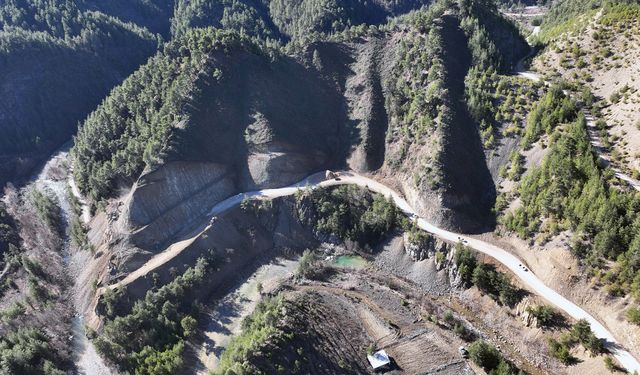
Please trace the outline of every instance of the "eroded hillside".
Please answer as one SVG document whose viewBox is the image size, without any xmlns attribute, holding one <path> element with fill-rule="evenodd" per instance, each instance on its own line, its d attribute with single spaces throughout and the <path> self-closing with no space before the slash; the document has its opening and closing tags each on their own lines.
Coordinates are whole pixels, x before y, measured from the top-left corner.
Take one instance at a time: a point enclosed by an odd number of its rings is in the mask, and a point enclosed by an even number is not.
<svg viewBox="0 0 640 375">
<path fill-rule="evenodd" d="M 289 185 L 318 170 L 348 168 L 372 174 L 401 190 L 420 213 L 435 223 L 471 232 L 494 227 L 495 183 L 485 159 L 488 138 L 498 138 L 498 130 L 471 111 L 464 78 L 473 70 L 509 71 L 527 51 L 527 45 L 509 22 L 503 20 L 494 6 L 480 2 L 459 5 L 443 2 L 379 28 L 353 29 L 287 51 L 228 31 L 202 29 L 187 31 L 113 92 L 82 126 L 73 151 L 75 176 L 81 191 L 87 194 L 99 210 L 88 234 L 97 251 L 97 259 L 86 274 L 97 275 L 97 312 L 108 317 L 98 348 L 122 368 L 139 368 L 142 359 L 144 342 L 125 344 L 118 335 L 124 323 L 141 319 L 145 306 L 132 307 L 134 301 L 144 299 L 148 307 L 155 297 L 146 294 L 147 290 L 173 288 L 177 277 L 205 256 L 213 274 L 195 294 L 199 300 L 216 295 L 215 288 L 228 285 L 230 276 L 250 268 L 257 255 L 280 251 L 298 252 L 320 240 L 281 210 L 256 222 L 236 209 L 218 215 L 217 204 L 240 192 Z M 180 330 L 152 345 L 155 351 L 182 353 Z M 181 306 L 177 317 L 196 316 L 191 307 Z M 326 235 L 343 230 L 327 222 Z M 342 235 L 364 247 L 352 232 Z M 89 323 L 101 330 L 100 321 L 92 319 Z M 126 313 L 126 321 L 115 318 Z M 94 303 L 86 305 L 93 314 Z M 281 242 L 296 237 L 295 243 Z"/>
<path fill-rule="evenodd" d="M 388 373 L 586 374 L 633 367 L 637 363 L 639 311 L 633 299 L 638 293 L 638 197 L 625 178 L 634 136 L 616 143 L 614 120 L 634 107 L 633 49 L 636 6 L 556 1 L 535 37 L 548 44 L 532 65 L 545 74 L 524 71 L 525 60 L 536 53 L 490 0 L 440 1 L 417 11 L 427 1 L 200 1 L 66 4 L 76 17 L 37 8 L 13 20 L 30 30 L 25 35 L 76 48 L 88 19 L 99 19 L 153 42 L 149 50 L 117 42 L 140 56 L 156 54 L 112 91 L 80 126 L 70 155 L 61 152 L 28 189 L 8 189 L 0 215 L 1 280 L 0 294 L 0 372 L 56 373 L 70 369 L 91 373 L 370 373 L 367 355 L 383 348 L 392 357 Z M 587 52 L 605 43 L 607 50 L 587 60 Z M 140 63 L 122 59 L 117 66 L 132 70 Z M 45 336 L 19 328 L 26 324 L 45 330 Z M 105 47 L 124 35 L 107 33 Z M 621 87 L 607 100 L 612 79 Z M 18 353 L 36 347 L 27 359 Z M 56 321 L 55 328 L 44 328 L 47 320 Z M 612 36 L 624 29 L 624 41 Z M 9 15 L 20 7 L 11 2 Z"/>
</svg>

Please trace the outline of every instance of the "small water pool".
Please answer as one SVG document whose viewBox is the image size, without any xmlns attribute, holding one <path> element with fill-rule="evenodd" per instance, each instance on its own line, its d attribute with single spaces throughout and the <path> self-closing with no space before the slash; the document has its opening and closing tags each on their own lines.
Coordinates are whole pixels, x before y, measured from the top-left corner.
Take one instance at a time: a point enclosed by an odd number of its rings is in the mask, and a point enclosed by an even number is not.
<svg viewBox="0 0 640 375">
<path fill-rule="evenodd" d="M 368 261 L 364 258 L 360 256 L 356 255 L 342 255 L 336 257 L 334 262 L 337 266 L 341 267 L 350 268 L 354 268 L 359 269 L 364 268 L 368 265 Z"/>
</svg>

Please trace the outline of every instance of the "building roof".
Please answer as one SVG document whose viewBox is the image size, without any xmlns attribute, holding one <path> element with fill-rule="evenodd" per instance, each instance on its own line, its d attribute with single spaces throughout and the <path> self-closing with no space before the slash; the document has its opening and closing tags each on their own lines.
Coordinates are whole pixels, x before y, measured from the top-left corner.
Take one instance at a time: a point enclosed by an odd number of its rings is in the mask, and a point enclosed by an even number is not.
<svg viewBox="0 0 640 375">
<path fill-rule="evenodd" d="M 371 355 L 367 355 L 367 358 L 374 370 L 387 365 L 390 364 L 390 360 L 388 355 L 385 350 L 381 350 Z"/>
</svg>

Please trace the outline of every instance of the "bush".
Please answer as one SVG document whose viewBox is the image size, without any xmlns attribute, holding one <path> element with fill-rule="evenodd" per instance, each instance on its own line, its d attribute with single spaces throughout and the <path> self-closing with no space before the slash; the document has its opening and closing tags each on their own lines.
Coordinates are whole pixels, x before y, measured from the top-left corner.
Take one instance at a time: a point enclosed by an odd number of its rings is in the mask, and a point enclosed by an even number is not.
<svg viewBox="0 0 640 375">
<path fill-rule="evenodd" d="M 568 365 L 575 362 L 576 358 L 571 355 L 568 347 L 566 344 L 558 342 L 558 341 L 550 337 L 547 341 L 550 354 L 555 358 L 559 360 L 562 364 Z"/>
<path fill-rule="evenodd" d="M 469 356 L 477 365 L 488 371 L 497 368 L 503 358 L 500 354 L 493 346 L 482 340 L 475 340 L 468 348 Z"/>
<path fill-rule="evenodd" d="M 630 307 L 626 312 L 625 314 L 628 321 L 634 324 L 639 325 L 640 325 L 640 308 L 636 307 Z"/>
<path fill-rule="evenodd" d="M 473 272 L 477 265 L 477 260 L 471 249 L 465 246 L 460 242 L 458 242 L 455 247 L 454 261 L 456 265 L 459 274 L 461 278 L 465 285 L 471 285 Z"/>
<path fill-rule="evenodd" d="M 35 207 L 39 218 L 44 221 L 47 226 L 55 232 L 57 233 L 61 230 L 60 213 L 61 215 L 59 204 L 56 198 L 49 192 L 41 192 L 40 190 L 34 189 L 31 193 L 31 200 Z"/>
<path fill-rule="evenodd" d="M 527 307 L 527 311 L 535 317 L 542 326 L 547 326 L 547 327 L 552 325 L 556 319 L 558 315 L 554 308 L 547 305 L 540 305 L 533 307 Z"/>
<path fill-rule="evenodd" d="M 296 273 L 296 277 L 311 279 L 316 279 L 320 277 L 325 271 L 324 266 L 315 253 L 311 250 L 308 249 L 303 252 Z"/>
<path fill-rule="evenodd" d="M 473 333 L 466 328 L 461 322 L 456 322 L 453 328 L 453 332 L 457 334 L 462 339 L 467 341 L 472 339 L 474 337 Z"/>
<path fill-rule="evenodd" d="M 609 99 L 612 104 L 615 104 L 619 102 L 621 98 L 621 95 L 617 90 L 610 95 Z"/>
<path fill-rule="evenodd" d="M 443 321 L 447 323 L 447 324 L 451 324 L 454 320 L 453 312 L 451 310 L 447 310 L 444 315 L 443 317 Z"/>
<path fill-rule="evenodd" d="M 617 369 L 615 364 L 613 360 L 610 356 L 607 356 L 604 358 L 605 368 L 611 372 L 615 372 Z"/>
<path fill-rule="evenodd" d="M 590 325 L 587 320 L 581 319 L 572 327 L 571 332 L 571 337 L 575 340 L 581 343 L 586 349 L 590 351 L 592 355 L 597 355 L 604 352 L 604 345 L 602 341 L 598 338 L 595 335 L 592 331 Z"/>
</svg>

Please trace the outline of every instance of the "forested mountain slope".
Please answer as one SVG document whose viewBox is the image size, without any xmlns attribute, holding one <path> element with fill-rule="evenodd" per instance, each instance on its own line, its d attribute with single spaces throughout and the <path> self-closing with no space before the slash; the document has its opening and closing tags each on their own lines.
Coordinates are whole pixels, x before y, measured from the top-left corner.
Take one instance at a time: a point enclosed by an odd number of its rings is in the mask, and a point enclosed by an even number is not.
<svg viewBox="0 0 640 375">
<path fill-rule="evenodd" d="M 89 321 L 98 331 L 97 346 L 113 366 L 133 372 L 154 373 L 154 365 L 181 368 L 184 345 L 198 313 L 196 304 L 182 303 L 185 296 L 207 297 L 213 289 L 229 282 L 248 261 L 279 246 L 294 249 L 304 243 L 288 203 L 266 217 L 247 218 L 250 207 L 239 207 L 217 226 L 210 207 L 237 193 L 289 184 L 323 169 L 351 168 L 370 173 L 401 190 L 422 215 L 444 226 L 473 232 L 494 227 L 495 184 L 485 158 L 500 136 L 491 119 L 476 109 L 492 100 L 469 95 L 469 80 L 509 71 L 529 48 L 514 26 L 503 19 L 491 0 L 439 0 L 435 5 L 385 22 L 387 18 L 423 6 L 424 1 L 270 1 L 187 1 L 171 4 L 140 1 L 120 6 L 90 2 L 60 2 L 50 9 L 34 0 L 31 6 L 7 6 L 5 34 L 8 41 L 4 63 L 10 73 L 2 81 L 7 93 L 23 88 L 20 100 L 7 101 L 0 113 L 19 125 L 2 127 L 9 135 L 26 143 L 7 142 L 7 158 L 55 146 L 73 132 L 75 124 L 98 103 L 102 103 L 83 120 L 71 152 L 75 180 L 97 213 L 90 229 L 76 223 L 71 229 L 81 247 L 93 250 L 84 293 L 95 303 L 109 285 L 122 281 L 153 257 L 174 246 L 185 251 L 161 264 L 100 301 L 98 313 L 104 314 L 105 331 L 99 321 Z M 47 55 L 59 50 L 62 57 L 53 75 L 47 69 L 31 70 L 33 64 L 55 61 Z M 24 77 L 22 64 L 29 64 L 29 75 L 41 74 L 53 81 L 42 88 L 40 75 L 30 85 L 17 82 Z M 247 249 L 225 253 L 222 265 L 215 249 Z M 126 306 L 121 312 L 110 308 L 121 296 Z M 121 335 L 123 327 L 140 323 L 131 335 Z M 16 120 L 22 111 L 35 119 L 23 122 Z M 367 214 L 375 225 L 380 214 Z M 122 79 L 105 99 L 101 96 Z M 378 200 L 373 209 L 387 209 Z M 157 320 L 147 316 L 155 308 Z"/>
<path fill-rule="evenodd" d="M 386 17 L 403 13 L 430 2 L 426 0 L 416 0 L 397 2 L 376 2 L 370 6 L 357 1 L 350 5 L 334 2 L 249 1 L 227 0 L 171 1 L 143 0 L 131 1 L 57 0 L 50 2 L 35 0 L 9 0 L 0 5 L 0 66 L 2 73 L 0 81 L 0 184 L 16 176 L 24 176 L 38 160 L 65 141 L 76 131 L 77 123 L 99 104 L 113 86 L 119 83 L 150 57 L 164 41 L 185 33 L 189 28 L 211 26 L 216 28 L 233 30 L 278 44 L 300 37 L 321 33 L 340 31 L 352 25 L 384 22 Z"/>
<path fill-rule="evenodd" d="M 637 79 L 640 68 L 637 63 L 640 53 L 638 41 L 640 30 L 640 3 L 628 4 L 623 2 L 609 5 L 571 18 L 557 27 L 544 28 L 542 35 L 550 44 L 535 62 L 534 67 L 541 70 L 544 66 L 549 77 L 565 77 L 572 80 L 594 94 L 589 100 L 596 104 L 592 112 L 595 122 L 589 126 L 594 136 L 599 138 L 601 149 L 600 154 L 614 166 L 635 179 L 640 178 L 640 155 L 637 151 L 640 146 L 640 119 L 637 108 L 640 98 Z"/>
<path fill-rule="evenodd" d="M 304 0 L 300 1 L 282 0 L 198 0 L 194 1 L 178 1 L 176 8 L 176 13 L 172 23 L 172 31 L 175 36 L 180 35 L 190 28 L 211 26 L 217 28 L 231 29 L 266 39 L 283 41 L 304 39 L 314 35 L 338 32 L 352 26 L 378 24 L 384 23 L 388 17 L 399 15 L 429 4 L 432 0 L 408 0 L 400 1 L 378 0 L 371 1 L 355 0 L 342 1 L 332 0 Z"/>
<path fill-rule="evenodd" d="M 44 155 L 67 140 L 81 120 L 93 109 L 115 84 L 119 83 L 149 57 L 157 49 L 158 37 L 147 30 L 104 13 L 92 10 L 103 7 L 103 2 L 96 3 L 59 0 L 48 2 L 32 0 L 9 0 L 0 4 L 0 128 L 0 184 L 16 175 L 24 174 Z M 153 13 L 156 9 L 150 2 L 136 9 L 141 13 Z M 124 14 L 130 14 L 124 9 L 119 9 Z M 139 17 L 131 13 L 131 18 Z"/>
<path fill-rule="evenodd" d="M 638 0 L 588 0 L 582 1 L 560 0 L 551 1 L 552 6 L 549 8 L 549 12 L 545 16 L 543 24 L 544 28 L 550 28 L 557 27 L 569 21 L 571 21 L 577 17 L 591 11 L 591 12 L 596 11 L 601 7 L 613 4 L 638 4 Z"/>
<path fill-rule="evenodd" d="M 640 6 L 637 1 L 576 2 L 558 1 L 553 3 L 537 38 L 540 50 L 530 66 L 551 88 L 534 106 L 528 115 L 522 140 L 511 168 L 526 170 L 522 177 L 506 177 L 496 208 L 500 212 L 498 232 L 511 243 L 525 262 L 538 263 L 535 273 L 544 275 L 566 295 L 592 309 L 617 334 L 628 331 L 626 346 L 638 348 L 637 321 L 637 299 L 640 294 L 639 197 L 635 184 L 628 182 L 640 176 L 639 133 L 637 108 L 640 101 L 638 81 L 638 47 Z"/>
<path fill-rule="evenodd" d="M 347 163 L 359 170 L 379 170 L 413 193 L 417 204 L 424 207 L 429 194 L 445 196 L 445 208 L 453 212 L 438 219 L 451 225 L 472 226 L 473 217 L 479 219 L 477 226 L 491 225 L 492 180 L 483 162 L 477 127 L 464 105 L 464 78 L 471 66 L 509 69 L 517 57 L 526 53 L 526 45 L 515 33 L 515 29 L 499 17 L 496 10 L 478 2 L 462 6 L 455 16 L 437 19 L 449 5 L 445 4 L 412 17 L 413 29 L 406 36 L 392 29 L 370 30 L 357 39 L 346 32 L 328 42 L 316 42 L 306 46 L 294 57 L 286 55 L 280 49 L 232 32 L 205 29 L 192 31 L 168 45 L 165 50 L 118 88 L 88 119 L 79 132 L 73 152 L 76 159 L 76 177 L 80 188 L 96 202 L 115 195 L 118 187 L 131 185 L 146 168 L 148 176 L 138 184 L 146 190 L 149 181 L 159 178 L 171 180 L 174 173 L 186 173 L 196 165 L 219 177 L 231 191 L 243 191 L 292 183 L 310 172 L 332 167 L 345 167 Z M 212 182 L 206 179 L 184 184 L 184 194 L 172 193 L 176 205 Z M 472 179 L 454 165 L 462 159 L 478 166 Z M 376 105 L 363 107 L 357 101 L 364 93 Z M 169 207 L 157 208 L 148 220 L 166 215 Z M 429 174 L 446 176 L 422 184 L 421 177 Z M 408 163 L 404 158 L 426 158 L 423 163 Z M 442 216 L 441 207 L 434 206 L 432 216 Z M 420 100 L 425 100 L 428 105 L 421 109 Z M 453 48 L 468 43 L 468 49 Z M 416 152 L 407 152 L 407 147 L 415 147 Z M 428 148 L 429 141 L 439 146 Z M 409 65 L 416 58 L 421 63 Z M 454 213 L 463 214 L 459 221 Z"/>
</svg>

